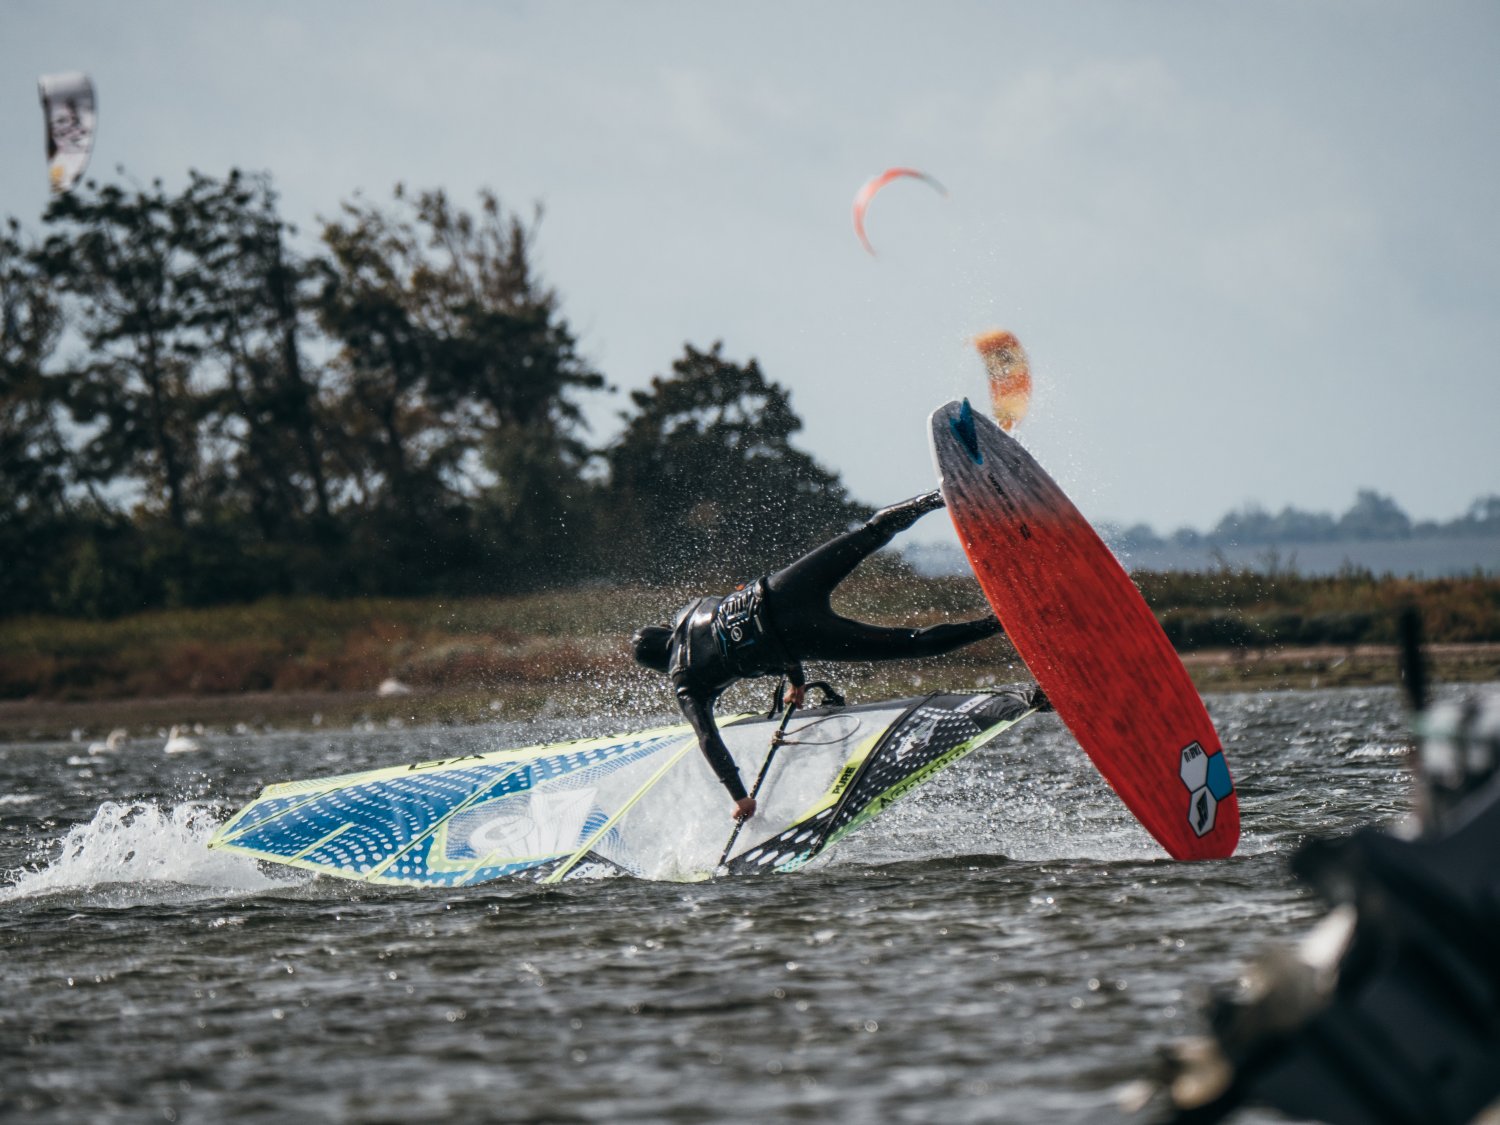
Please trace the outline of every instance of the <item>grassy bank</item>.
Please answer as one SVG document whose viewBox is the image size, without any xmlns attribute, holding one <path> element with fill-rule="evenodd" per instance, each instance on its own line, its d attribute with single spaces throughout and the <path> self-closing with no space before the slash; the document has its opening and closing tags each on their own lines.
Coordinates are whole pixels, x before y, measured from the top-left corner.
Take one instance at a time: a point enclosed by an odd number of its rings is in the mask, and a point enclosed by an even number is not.
<svg viewBox="0 0 1500 1125">
<path fill-rule="evenodd" d="M 104 622 L 33 616 L 0 621 L 0 737 L 182 722 L 306 725 L 315 715 L 330 723 L 472 721 L 502 713 L 515 716 L 655 695 L 660 686 L 629 660 L 625 639 L 638 624 L 666 619 L 691 591 L 594 588 L 502 599 L 438 600 L 275 600 L 208 610 L 155 612 Z M 1326 578 L 1224 572 L 1213 574 L 1143 574 L 1136 579 L 1203 690 L 1393 682 L 1397 617 L 1404 606 L 1415 605 L 1422 615 L 1439 680 L 1500 680 L 1500 579 L 1395 580 L 1357 574 Z M 922 623 L 980 615 L 985 609 L 972 580 L 915 578 L 888 572 L 857 576 L 840 591 L 839 610 L 868 620 Z M 906 693 L 936 684 L 969 685 L 1025 678 L 1024 668 L 1009 645 L 1001 640 L 919 665 L 840 667 L 837 680 L 863 696 Z M 398 679 L 410 693 L 380 697 L 377 686 Z M 763 688 L 745 702 L 759 706 Z"/>
</svg>

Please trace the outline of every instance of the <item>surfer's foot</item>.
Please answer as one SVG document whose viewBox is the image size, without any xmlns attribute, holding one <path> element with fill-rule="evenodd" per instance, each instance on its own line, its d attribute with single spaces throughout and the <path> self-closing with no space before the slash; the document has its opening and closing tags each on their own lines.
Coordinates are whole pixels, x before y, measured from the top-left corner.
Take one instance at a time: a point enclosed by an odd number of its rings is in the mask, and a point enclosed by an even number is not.
<svg viewBox="0 0 1500 1125">
<path fill-rule="evenodd" d="M 945 501 L 940 490 L 935 489 L 927 493 L 918 496 L 907 502 L 916 506 L 922 514 L 945 507 Z"/>
<path fill-rule="evenodd" d="M 870 522 L 878 524 L 893 533 L 908 528 L 924 515 L 946 505 L 940 490 L 932 491 L 906 500 L 877 512 Z"/>
<path fill-rule="evenodd" d="M 1029 702 L 1030 707 L 1039 712 L 1052 712 L 1054 709 L 1042 688 L 1038 685 L 1033 685 L 1030 693 Z"/>
<path fill-rule="evenodd" d="M 1003 627 L 997 617 L 992 614 L 985 617 L 962 623 L 973 635 L 973 640 L 979 640 L 1003 633 Z"/>
</svg>

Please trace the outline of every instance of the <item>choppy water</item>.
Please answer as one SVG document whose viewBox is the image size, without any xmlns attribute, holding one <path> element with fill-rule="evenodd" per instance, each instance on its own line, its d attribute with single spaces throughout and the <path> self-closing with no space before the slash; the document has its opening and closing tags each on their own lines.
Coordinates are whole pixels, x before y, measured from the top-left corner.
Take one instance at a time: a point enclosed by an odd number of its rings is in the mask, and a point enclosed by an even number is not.
<svg viewBox="0 0 1500 1125">
<path fill-rule="evenodd" d="M 1039 716 L 936 779 L 814 866 L 792 876 L 687 885 L 620 879 L 546 887 L 495 884 L 447 892 L 391 890 L 270 870 L 202 847 L 215 825 L 268 782 L 520 744 L 569 733 L 545 726 L 207 737 L 202 752 L 168 757 L 150 745 L 92 757 L 74 744 L 0 746 L 0 1112 L 25 1121 L 749 1121 L 1014 1122 L 1122 1120 L 1113 1098 L 1119 1085 L 1146 1072 L 1156 1047 L 1201 1029 L 1198 1001 L 1273 935 L 1299 933 L 1322 909 L 1285 874 L 1285 859 L 1302 838 L 1395 819 L 1408 808 L 1400 702 L 1392 690 L 1223 695 L 1208 699 L 1236 775 L 1245 833 L 1236 859 L 1188 866 L 1167 860 L 1116 801 L 1054 716 Z"/>
</svg>

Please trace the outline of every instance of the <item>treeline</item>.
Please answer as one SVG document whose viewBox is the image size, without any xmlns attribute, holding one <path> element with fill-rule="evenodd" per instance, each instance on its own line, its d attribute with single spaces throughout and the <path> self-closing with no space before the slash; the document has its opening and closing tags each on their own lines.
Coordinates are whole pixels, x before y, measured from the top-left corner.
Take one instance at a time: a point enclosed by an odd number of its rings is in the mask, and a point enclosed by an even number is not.
<svg viewBox="0 0 1500 1125">
<path fill-rule="evenodd" d="M 1316 576 L 1225 569 L 1203 574 L 1180 572 L 1135 572 L 1134 579 L 1178 651 L 1329 645 L 1399 644 L 1402 614 L 1409 609 L 1418 610 L 1427 640 L 1447 644 L 1500 642 L 1500 578 L 1479 575 L 1432 579 L 1378 577 L 1369 571 L 1351 567 L 1338 575 Z"/>
<path fill-rule="evenodd" d="M 1302 510 L 1287 505 L 1277 514 L 1253 503 L 1225 515 L 1207 533 L 1184 527 L 1164 538 L 1147 524 L 1108 529 L 1108 541 L 1125 550 L 1147 550 L 1171 545 L 1186 548 L 1243 545 L 1307 544 L 1323 542 L 1350 542 L 1448 537 L 1500 537 L 1500 495 L 1478 497 L 1463 515 L 1451 521 L 1414 521 L 1392 499 L 1373 490 L 1360 489 L 1352 506 L 1339 516 Z"/>
<path fill-rule="evenodd" d="M 620 436 L 603 446 L 591 442 L 581 404 L 612 389 L 581 353 L 556 291 L 538 277 L 532 259 L 540 212 L 523 221 L 487 192 L 471 214 L 439 192 L 396 192 L 385 206 L 354 198 L 304 248 L 280 214 L 270 176 L 233 172 L 221 179 L 194 173 L 182 191 L 91 183 L 52 202 L 36 235 L 10 220 L 0 244 L 0 611 L 106 617 L 153 607 L 201 606 L 278 595 L 507 594 L 592 580 L 653 582 L 693 578 L 729 559 L 753 572 L 864 514 L 836 476 L 789 443 L 801 425 L 785 391 L 757 366 L 689 345 L 647 389 L 631 393 Z"/>
</svg>

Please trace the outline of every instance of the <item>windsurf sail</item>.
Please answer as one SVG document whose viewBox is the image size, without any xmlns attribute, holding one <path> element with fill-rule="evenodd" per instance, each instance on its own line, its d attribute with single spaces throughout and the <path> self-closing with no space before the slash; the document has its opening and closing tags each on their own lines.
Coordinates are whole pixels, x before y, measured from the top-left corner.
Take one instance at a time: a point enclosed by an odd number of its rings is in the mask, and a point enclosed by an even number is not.
<svg viewBox="0 0 1500 1125">
<path fill-rule="evenodd" d="M 377 883 L 455 887 L 510 877 L 552 882 L 607 873 L 689 882 L 727 874 L 760 874 L 798 869 L 908 791 L 1032 713 L 1025 692 L 1001 691 L 947 694 L 847 707 L 819 707 L 797 712 L 765 777 L 759 809 L 721 869 L 718 865 L 730 811 L 722 787 L 700 759 L 693 730 L 685 724 L 618 736 L 492 752 L 271 786 L 217 830 L 208 846 L 328 875 Z M 742 716 L 720 722 L 725 743 L 745 774 L 758 772 L 769 750 L 776 721 Z"/>
</svg>

